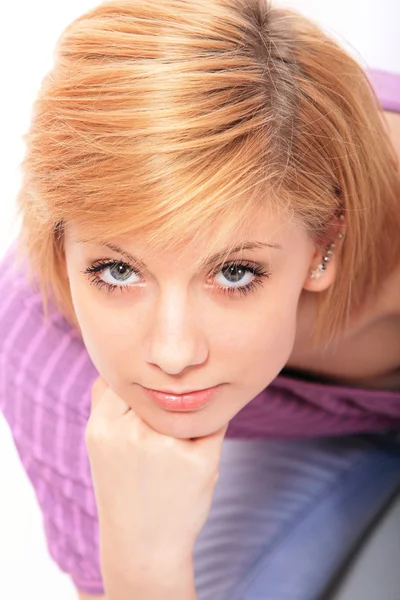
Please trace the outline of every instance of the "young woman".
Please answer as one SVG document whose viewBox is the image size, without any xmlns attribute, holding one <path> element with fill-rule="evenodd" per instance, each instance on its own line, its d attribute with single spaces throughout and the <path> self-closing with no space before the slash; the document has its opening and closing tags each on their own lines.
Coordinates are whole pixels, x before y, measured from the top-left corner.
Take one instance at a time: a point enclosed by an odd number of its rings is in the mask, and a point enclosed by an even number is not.
<svg viewBox="0 0 400 600">
<path fill-rule="evenodd" d="M 156 1 L 123 0 L 104 3 L 71 23 L 59 40 L 53 69 L 44 80 L 32 114 L 18 206 L 22 219 L 21 233 L 1 263 L 0 352 L 0 403 L 41 507 L 50 553 L 61 569 L 70 574 L 82 599 L 98 594 L 109 599 L 313 600 L 320 597 L 367 527 L 400 486 L 398 431 L 400 427 L 400 114 L 399 79 L 378 71 L 368 73 L 318 27 L 295 12 L 254 0 L 174 0 Z"/>
</svg>

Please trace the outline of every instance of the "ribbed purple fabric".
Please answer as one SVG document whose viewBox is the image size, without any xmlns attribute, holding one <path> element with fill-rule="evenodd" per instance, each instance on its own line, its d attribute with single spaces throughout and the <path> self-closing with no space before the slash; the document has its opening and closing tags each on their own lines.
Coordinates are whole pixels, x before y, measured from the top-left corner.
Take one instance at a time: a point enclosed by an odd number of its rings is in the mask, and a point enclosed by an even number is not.
<svg viewBox="0 0 400 600">
<path fill-rule="evenodd" d="M 92 385 L 98 374 L 78 334 L 54 307 L 49 320 L 44 319 L 39 289 L 31 289 L 23 269 L 16 270 L 13 260 L 16 245 L 14 241 L 0 263 L 0 408 L 9 424 L 22 463 L 33 486 L 42 510 L 49 552 L 61 569 L 69 574 L 78 588 L 89 593 L 103 593 L 98 552 L 98 529 L 97 514 L 84 438 L 85 427 L 90 411 L 90 393 Z M 271 384 L 231 420 L 226 437 L 240 439 L 305 438 L 390 429 L 400 429 L 400 392 L 365 390 L 305 381 L 279 375 Z M 369 75 L 378 85 L 383 108 L 400 111 L 400 77 L 370 70 Z"/>
</svg>

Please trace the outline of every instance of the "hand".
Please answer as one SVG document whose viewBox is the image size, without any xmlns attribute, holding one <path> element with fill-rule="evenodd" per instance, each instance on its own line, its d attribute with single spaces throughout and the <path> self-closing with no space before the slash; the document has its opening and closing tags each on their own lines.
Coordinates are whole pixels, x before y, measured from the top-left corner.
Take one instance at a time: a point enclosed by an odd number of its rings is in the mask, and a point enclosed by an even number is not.
<svg viewBox="0 0 400 600">
<path fill-rule="evenodd" d="M 215 484 L 217 480 L 223 439 L 229 424 L 209 436 L 187 440 L 178 439 L 158 433 L 150 427 L 99 377 L 92 386 L 92 407 L 85 433 L 85 440 L 90 463 L 99 520 L 102 563 L 111 562 L 124 572 L 148 566 L 171 567 L 186 563 L 192 559 L 194 544 L 209 515 Z"/>
</svg>

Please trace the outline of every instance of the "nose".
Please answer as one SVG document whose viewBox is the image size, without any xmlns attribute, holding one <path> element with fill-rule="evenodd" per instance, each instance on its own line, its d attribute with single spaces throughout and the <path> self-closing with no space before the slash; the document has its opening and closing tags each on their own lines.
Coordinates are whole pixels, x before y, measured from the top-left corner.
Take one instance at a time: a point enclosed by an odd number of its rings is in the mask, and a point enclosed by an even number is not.
<svg viewBox="0 0 400 600">
<path fill-rule="evenodd" d="M 208 346 L 203 324 L 200 307 L 195 302 L 194 298 L 189 299 L 187 294 L 176 289 L 162 294 L 152 308 L 152 317 L 149 321 L 149 325 L 142 349 L 144 359 L 149 363 L 157 366 L 169 375 L 178 375 L 188 367 L 203 364 L 208 358 Z"/>
</svg>

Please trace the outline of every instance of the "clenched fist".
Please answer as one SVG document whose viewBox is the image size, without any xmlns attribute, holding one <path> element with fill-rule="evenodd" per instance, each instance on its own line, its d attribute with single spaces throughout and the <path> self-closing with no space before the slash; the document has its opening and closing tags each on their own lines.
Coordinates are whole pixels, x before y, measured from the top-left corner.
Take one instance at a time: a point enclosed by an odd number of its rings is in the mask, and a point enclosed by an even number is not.
<svg viewBox="0 0 400 600">
<path fill-rule="evenodd" d="M 100 550 L 102 567 L 111 564 L 122 572 L 158 566 L 167 568 L 182 564 L 191 559 L 195 542 L 208 517 L 218 473 L 222 444 L 228 425 L 211 435 L 190 440 L 177 439 L 159 433 L 151 428 L 99 377 L 92 386 L 92 407 L 85 433 L 85 440 L 89 458 L 98 513 L 100 533 Z"/>
</svg>

